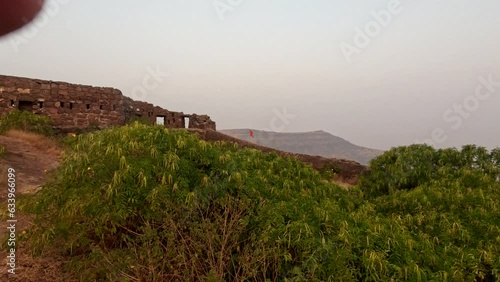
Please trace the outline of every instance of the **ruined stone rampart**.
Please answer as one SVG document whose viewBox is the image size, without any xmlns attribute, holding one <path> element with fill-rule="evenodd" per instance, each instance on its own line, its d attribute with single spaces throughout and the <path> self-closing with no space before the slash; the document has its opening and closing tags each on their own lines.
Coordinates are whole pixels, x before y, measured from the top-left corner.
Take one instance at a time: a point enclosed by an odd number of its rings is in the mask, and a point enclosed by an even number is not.
<svg viewBox="0 0 500 282">
<path fill-rule="evenodd" d="M 205 115 L 198 115 L 194 114 L 189 117 L 189 128 L 194 128 L 207 130 L 205 129 L 211 129 L 215 130 L 216 126 L 215 122 L 211 120 L 209 116 Z"/>
<path fill-rule="evenodd" d="M 170 111 L 146 102 L 133 100 L 123 95 L 120 90 L 106 87 L 96 87 L 59 82 L 0 75 L 0 114 L 4 114 L 16 109 L 48 116 L 54 121 L 57 128 L 63 131 L 82 130 L 90 128 L 103 128 L 122 125 L 134 119 L 141 119 L 152 124 L 160 123 L 169 128 L 186 128 L 186 118 L 189 118 L 189 128 L 216 129 L 216 124 L 207 115 L 186 114 L 179 112 Z"/>
</svg>

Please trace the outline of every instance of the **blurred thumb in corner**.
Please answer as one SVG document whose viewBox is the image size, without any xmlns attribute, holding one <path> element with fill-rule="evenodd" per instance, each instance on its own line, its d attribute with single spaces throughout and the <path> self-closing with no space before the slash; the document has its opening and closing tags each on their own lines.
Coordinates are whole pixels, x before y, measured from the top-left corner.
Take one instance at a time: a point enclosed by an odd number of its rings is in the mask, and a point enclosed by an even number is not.
<svg viewBox="0 0 500 282">
<path fill-rule="evenodd" d="M 0 0 L 0 36 L 5 35 L 22 27 L 33 20 L 36 16 L 41 10 L 43 6 L 44 0 Z"/>
</svg>

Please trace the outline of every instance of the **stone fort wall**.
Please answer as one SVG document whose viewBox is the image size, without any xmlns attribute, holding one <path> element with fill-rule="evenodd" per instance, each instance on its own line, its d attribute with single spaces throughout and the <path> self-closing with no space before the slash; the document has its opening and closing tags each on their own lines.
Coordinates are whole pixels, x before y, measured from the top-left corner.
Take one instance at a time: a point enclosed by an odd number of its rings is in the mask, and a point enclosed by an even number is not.
<svg viewBox="0 0 500 282">
<path fill-rule="evenodd" d="M 189 118 L 188 128 L 209 129 L 216 130 L 216 124 L 208 115 L 187 114 L 167 110 L 149 103 L 134 100 L 123 95 L 120 90 L 107 87 L 97 87 L 60 82 L 0 75 L 0 114 L 5 114 L 13 110 L 17 109 L 47 116 L 54 120 L 56 128 L 64 131 L 83 130 L 93 127 L 103 128 L 122 125 L 137 118 L 144 120 L 152 124 L 161 123 L 168 128 L 186 128 L 186 118 Z"/>
</svg>

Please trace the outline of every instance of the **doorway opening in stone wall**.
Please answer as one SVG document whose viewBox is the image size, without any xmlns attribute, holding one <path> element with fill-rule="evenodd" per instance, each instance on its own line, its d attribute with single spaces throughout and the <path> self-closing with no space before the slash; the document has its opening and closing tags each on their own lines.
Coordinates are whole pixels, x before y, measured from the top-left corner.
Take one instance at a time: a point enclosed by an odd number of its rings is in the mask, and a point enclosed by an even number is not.
<svg viewBox="0 0 500 282">
<path fill-rule="evenodd" d="M 184 117 L 184 124 L 185 128 L 189 128 L 189 124 L 190 118 L 191 117 L 188 116 Z"/>
<path fill-rule="evenodd" d="M 157 116 L 156 119 L 156 125 L 163 125 L 164 127 L 165 123 L 165 118 L 167 117 L 163 116 Z"/>
<path fill-rule="evenodd" d="M 33 102 L 31 101 L 19 101 L 18 105 L 18 109 L 21 111 L 27 111 L 32 112 L 33 110 Z"/>
</svg>

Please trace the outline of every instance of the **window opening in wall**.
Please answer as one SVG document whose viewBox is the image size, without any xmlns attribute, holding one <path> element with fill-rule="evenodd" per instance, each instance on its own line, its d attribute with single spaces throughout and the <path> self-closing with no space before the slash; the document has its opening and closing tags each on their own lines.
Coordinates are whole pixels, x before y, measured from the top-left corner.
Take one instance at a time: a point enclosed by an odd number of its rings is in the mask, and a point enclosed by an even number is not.
<svg viewBox="0 0 500 282">
<path fill-rule="evenodd" d="M 38 102 L 38 104 L 39 108 L 43 108 L 44 104 L 44 102 Z"/>
<path fill-rule="evenodd" d="M 165 116 L 157 116 L 156 119 L 156 124 L 159 125 L 165 125 Z"/>
<path fill-rule="evenodd" d="M 72 109 L 73 109 L 73 104 L 71 101 L 69 104 L 69 108 Z"/>
<path fill-rule="evenodd" d="M 90 104 L 86 104 L 86 109 L 90 109 Z"/>
<path fill-rule="evenodd" d="M 184 124 L 185 128 L 189 128 L 189 122 L 190 118 L 189 117 L 185 117 L 184 120 Z"/>
<path fill-rule="evenodd" d="M 103 110 L 103 105 L 101 105 L 99 106 L 100 110 Z"/>
<path fill-rule="evenodd" d="M 64 108 L 65 104 L 64 102 L 60 102 L 60 107 L 63 108 Z"/>
<path fill-rule="evenodd" d="M 10 100 L 10 106 L 13 107 L 15 106 L 15 101 L 14 100 Z"/>
<path fill-rule="evenodd" d="M 18 105 L 18 109 L 21 111 L 32 111 L 33 109 L 33 102 L 29 101 L 19 101 Z"/>
</svg>

